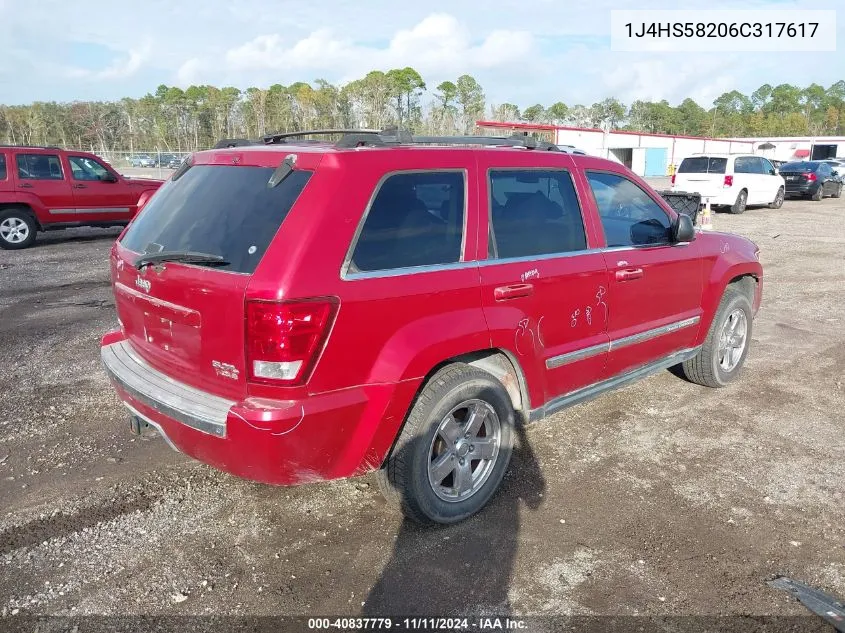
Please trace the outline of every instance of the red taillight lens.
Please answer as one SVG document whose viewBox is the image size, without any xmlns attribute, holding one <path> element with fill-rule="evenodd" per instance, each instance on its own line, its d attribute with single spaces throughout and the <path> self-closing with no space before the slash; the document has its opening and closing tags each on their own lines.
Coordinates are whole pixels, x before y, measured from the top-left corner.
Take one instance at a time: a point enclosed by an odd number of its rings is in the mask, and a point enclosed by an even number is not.
<svg viewBox="0 0 845 633">
<path fill-rule="evenodd" d="M 807 173 L 805 176 L 808 182 L 813 182 L 817 180 L 816 174 L 811 172 L 812 173 Z"/>
<path fill-rule="evenodd" d="M 727 187 L 731 187 L 733 183 L 733 176 L 731 175 L 725 175 L 724 178 L 724 186 Z"/>
<path fill-rule="evenodd" d="M 325 342 L 337 312 L 338 302 L 334 297 L 322 299 L 282 302 L 248 301 L 246 305 L 246 358 L 249 379 L 256 382 L 287 385 L 301 384 L 306 380 Z"/>
<path fill-rule="evenodd" d="M 671 185 L 675 185 L 676 177 L 676 176 L 674 173 L 671 177 Z"/>
</svg>

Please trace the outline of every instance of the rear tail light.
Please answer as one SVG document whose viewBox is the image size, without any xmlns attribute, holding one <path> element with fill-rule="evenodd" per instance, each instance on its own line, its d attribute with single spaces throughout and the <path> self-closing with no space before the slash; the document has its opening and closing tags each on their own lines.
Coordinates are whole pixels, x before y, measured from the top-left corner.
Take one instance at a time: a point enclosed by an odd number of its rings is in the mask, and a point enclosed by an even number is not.
<svg viewBox="0 0 845 633">
<path fill-rule="evenodd" d="M 675 185 L 676 180 L 676 176 L 674 173 L 671 177 L 671 185 Z"/>
<path fill-rule="evenodd" d="M 324 345 L 337 313 L 338 301 L 334 297 L 320 299 L 282 302 L 248 301 L 246 305 L 246 356 L 248 376 L 251 381 L 269 384 L 292 385 L 305 383 Z"/>
<path fill-rule="evenodd" d="M 808 182 L 813 182 L 817 180 L 816 174 L 811 172 L 806 174 L 805 177 L 806 178 Z"/>
<path fill-rule="evenodd" d="M 733 176 L 731 175 L 725 175 L 724 178 L 724 187 L 731 187 L 733 183 Z"/>
</svg>

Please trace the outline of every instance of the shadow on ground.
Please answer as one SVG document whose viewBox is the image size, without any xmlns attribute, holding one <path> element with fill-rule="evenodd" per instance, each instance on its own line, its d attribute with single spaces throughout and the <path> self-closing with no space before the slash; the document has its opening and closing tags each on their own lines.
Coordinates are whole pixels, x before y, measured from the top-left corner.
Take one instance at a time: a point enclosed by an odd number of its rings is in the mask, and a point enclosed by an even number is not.
<svg viewBox="0 0 845 633">
<path fill-rule="evenodd" d="M 512 611 L 508 596 L 514 563 L 517 554 L 522 506 L 534 511 L 542 504 L 545 481 L 522 425 L 518 425 L 516 432 L 517 439 L 507 477 L 498 495 L 477 515 L 457 525 L 442 527 L 421 527 L 406 518 L 401 525 L 391 557 L 369 594 L 362 610 L 363 616 L 382 617 L 390 615 L 431 616 L 509 615 Z"/>
</svg>

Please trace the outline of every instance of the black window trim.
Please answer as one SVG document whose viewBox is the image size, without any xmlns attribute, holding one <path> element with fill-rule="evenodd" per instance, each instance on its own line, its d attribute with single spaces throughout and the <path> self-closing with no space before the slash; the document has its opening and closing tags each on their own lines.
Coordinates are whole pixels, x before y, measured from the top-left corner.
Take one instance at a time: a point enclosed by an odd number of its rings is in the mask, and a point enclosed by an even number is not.
<svg viewBox="0 0 845 633">
<path fill-rule="evenodd" d="M 468 205 L 470 181 L 467 168 L 460 167 L 446 168 L 398 169 L 384 173 L 377 182 L 356 228 L 340 270 L 340 279 L 344 281 L 403 276 L 405 275 L 468 268 L 477 266 L 477 262 L 466 260 L 467 231 L 468 221 Z M 352 270 L 353 256 L 365 224 L 373 204 L 384 184 L 389 178 L 396 175 L 411 174 L 437 174 L 440 173 L 460 173 L 463 179 L 464 190 L 462 235 L 459 258 L 457 262 L 445 264 L 437 264 L 405 267 L 371 271 L 364 271 Z"/>
<path fill-rule="evenodd" d="M 487 189 L 487 233 L 486 240 L 488 244 L 488 250 L 487 257 L 479 260 L 482 265 L 504 264 L 546 260 L 573 256 L 593 252 L 597 250 L 590 247 L 590 237 L 587 227 L 584 214 L 584 205 L 571 167 L 545 166 L 489 166 L 486 171 L 485 178 L 485 185 Z M 582 227 L 584 231 L 586 248 L 572 251 L 564 251 L 553 253 L 505 258 L 493 257 L 489 250 L 491 239 L 495 249 L 496 244 L 492 216 L 492 209 L 493 195 L 491 176 L 492 171 L 506 171 L 564 172 L 570 177 L 578 204 Z"/>
<path fill-rule="evenodd" d="M 61 155 L 57 153 L 24 151 L 15 154 L 15 160 L 16 178 L 22 180 L 26 180 L 62 182 L 70 182 L 70 179 L 66 177 L 65 168 Z M 38 156 L 55 157 L 58 161 L 62 175 L 62 179 L 30 178 L 21 176 L 20 171 L 20 165 L 17 163 L 20 156 Z"/>
<path fill-rule="evenodd" d="M 115 172 L 105 165 L 102 161 L 95 157 L 69 153 L 67 154 L 68 166 L 70 167 L 71 177 L 72 180 L 80 180 L 75 177 L 72 166 L 71 159 L 84 159 L 89 160 L 98 164 L 108 173 L 117 176 Z M 80 181 L 83 182 L 93 182 L 91 181 Z"/>
<path fill-rule="evenodd" d="M 3 178 L 0 178 L 0 182 L 1 181 L 11 180 L 10 173 L 10 163 L 7 154 L 4 152 L 0 151 L 0 157 L 3 161 L 4 171 Z"/>
<path fill-rule="evenodd" d="M 598 203 L 595 197 L 595 193 L 589 181 L 589 174 L 594 173 L 603 173 L 617 176 L 626 180 L 638 188 L 660 208 L 667 216 L 671 225 L 675 221 L 676 217 L 666 211 L 666 208 L 653 196 L 639 185 L 624 174 L 616 171 L 605 169 L 598 169 L 586 168 L 583 172 L 588 187 L 595 207 L 595 211 L 599 224 L 604 242 L 604 246 L 598 248 L 604 252 L 613 252 L 623 250 L 639 250 L 651 248 L 659 248 L 685 246 L 689 242 L 680 242 L 676 243 L 669 241 L 663 243 L 619 246 L 611 247 L 607 245 L 607 237 L 601 219 L 601 214 Z"/>
</svg>

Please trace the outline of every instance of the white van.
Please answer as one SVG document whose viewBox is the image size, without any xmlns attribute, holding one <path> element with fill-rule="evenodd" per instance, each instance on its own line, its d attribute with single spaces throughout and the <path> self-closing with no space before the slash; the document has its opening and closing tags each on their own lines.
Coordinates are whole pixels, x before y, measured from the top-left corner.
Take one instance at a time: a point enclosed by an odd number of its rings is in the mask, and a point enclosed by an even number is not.
<svg viewBox="0 0 845 633">
<path fill-rule="evenodd" d="M 712 207 L 728 207 L 732 213 L 738 214 L 744 212 L 746 206 L 767 205 L 771 208 L 780 208 L 783 204 L 785 192 L 785 182 L 770 161 L 760 156 L 741 154 L 697 154 L 683 159 L 672 179 L 672 190 L 702 194 L 702 204 L 709 198 Z"/>
</svg>

